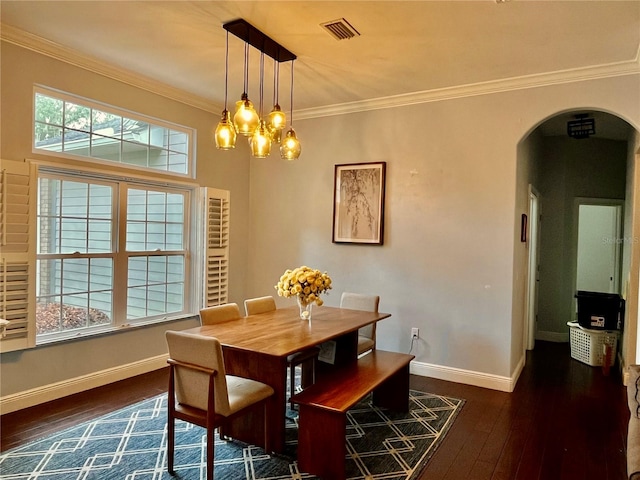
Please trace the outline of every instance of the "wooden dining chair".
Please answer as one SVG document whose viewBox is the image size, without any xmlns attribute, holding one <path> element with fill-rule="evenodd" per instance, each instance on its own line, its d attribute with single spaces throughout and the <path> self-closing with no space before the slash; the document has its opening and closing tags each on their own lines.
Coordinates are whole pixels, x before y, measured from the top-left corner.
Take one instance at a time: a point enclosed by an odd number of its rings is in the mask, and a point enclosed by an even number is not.
<svg viewBox="0 0 640 480">
<path fill-rule="evenodd" d="M 370 295 L 347 292 L 342 293 L 340 305 L 341 308 L 378 312 L 379 300 L 379 296 Z M 376 345 L 376 322 L 358 329 L 358 355 L 375 349 Z"/>
<path fill-rule="evenodd" d="M 214 429 L 219 428 L 220 438 L 224 438 L 224 428 L 226 423 L 233 418 L 248 413 L 251 408 L 262 406 L 262 422 L 264 430 L 264 446 L 266 453 L 271 451 L 267 425 L 268 411 L 268 400 L 275 392 L 270 386 L 250 379 L 227 375 L 225 371 L 222 348 L 217 338 L 176 331 L 166 331 L 166 338 L 169 354 L 170 375 L 168 397 L 168 438 L 167 457 L 169 474 L 174 474 L 175 429 L 175 420 L 177 419 L 197 425 L 206 429 L 206 480 L 213 480 L 214 468 Z"/>
<path fill-rule="evenodd" d="M 238 305 L 235 303 L 226 303 L 228 304 L 223 304 L 204 308 L 200 310 L 200 319 L 202 325 L 210 325 L 225 321 L 238 319 L 242 317 Z"/>
<path fill-rule="evenodd" d="M 295 394 L 295 370 L 297 366 L 301 366 L 301 388 L 304 389 L 315 382 L 315 373 L 316 363 L 319 352 L 318 347 L 313 347 L 302 351 L 293 353 L 287 357 L 287 367 L 289 371 L 289 380 L 291 396 Z M 246 299 L 244 303 L 246 315 L 258 314 L 276 310 L 276 305 L 274 297 L 270 296 L 261 297 Z"/>
</svg>

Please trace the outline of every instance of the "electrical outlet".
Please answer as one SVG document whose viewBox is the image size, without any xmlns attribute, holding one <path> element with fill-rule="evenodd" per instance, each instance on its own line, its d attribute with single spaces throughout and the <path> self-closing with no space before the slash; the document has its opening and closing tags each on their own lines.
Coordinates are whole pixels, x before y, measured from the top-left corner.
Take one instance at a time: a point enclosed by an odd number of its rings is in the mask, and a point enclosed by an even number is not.
<svg viewBox="0 0 640 480">
<path fill-rule="evenodd" d="M 419 329 L 415 327 L 414 326 L 411 330 L 411 335 L 412 339 L 415 338 L 419 338 Z"/>
</svg>

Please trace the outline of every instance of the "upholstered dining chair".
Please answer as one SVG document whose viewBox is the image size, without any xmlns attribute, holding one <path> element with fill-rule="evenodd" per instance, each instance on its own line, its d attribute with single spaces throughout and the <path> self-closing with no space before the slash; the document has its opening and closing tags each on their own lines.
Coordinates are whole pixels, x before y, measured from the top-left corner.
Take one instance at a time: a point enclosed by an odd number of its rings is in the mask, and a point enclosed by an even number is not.
<svg viewBox="0 0 640 480">
<path fill-rule="evenodd" d="M 219 428 L 220 438 L 224 438 L 224 427 L 229 420 L 248 411 L 250 407 L 263 405 L 264 447 L 267 452 L 271 451 L 267 426 L 267 401 L 275 392 L 270 386 L 250 379 L 226 375 L 222 348 L 217 338 L 176 331 L 166 331 L 166 339 L 169 351 L 170 375 L 168 397 L 168 441 L 167 456 L 169 473 L 174 475 L 175 421 L 177 419 L 197 425 L 206 429 L 206 480 L 213 480 L 214 466 L 214 429 Z"/>
<path fill-rule="evenodd" d="M 240 309 L 236 303 L 226 303 L 228 304 L 223 304 L 204 308 L 200 310 L 201 325 L 209 325 L 217 323 L 241 318 Z"/>
<path fill-rule="evenodd" d="M 287 367 L 289 370 L 289 378 L 291 396 L 295 393 L 295 370 L 297 366 L 301 366 L 301 388 L 304 389 L 315 382 L 315 369 L 319 350 L 316 346 L 302 351 L 293 353 L 287 357 Z M 244 300 L 246 315 L 258 314 L 276 310 L 276 305 L 274 297 L 270 296 L 265 296 Z"/>
<path fill-rule="evenodd" d="M 379 296 L 353 293 L 349 292 L 343 292 L 340 305 L 341 308 L 378 312 L 379 300 Z M 375 349 L 376 345 L 376 322 L 359 329 L 358 334 L 358 355 Z"/>
</svg>

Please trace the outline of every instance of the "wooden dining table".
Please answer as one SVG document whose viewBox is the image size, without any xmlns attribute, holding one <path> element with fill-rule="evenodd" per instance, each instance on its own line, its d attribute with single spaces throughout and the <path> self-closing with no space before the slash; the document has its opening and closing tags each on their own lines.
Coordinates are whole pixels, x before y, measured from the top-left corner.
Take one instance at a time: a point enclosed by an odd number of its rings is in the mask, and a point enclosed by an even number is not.
<svg viewBox="0 0 640 480">
<path fill-rule="evenodd" d="M 272 451 L 279 453 L 284 452 L 287 392 L 287 355 L 331 341 L 335 341 L 335 355 L 333 363 L 318 362 L 316 376 L 328 376 L 339 369 L 357 360 L 358 329 L 389 317 L 389 313 L 363 311 L 323 306 L 314 309 L 311 320 L 301 320 L 297 305 L 220 323 L 192 328 L 184 331 L 191 333 L 214 337 L 219 340 L 223 348 L 225 367 L 227 374 L 250 378 L 270 385 L 275 392 L 268 408 L 266 427 L 269 432 Z M 264 434 L 258 412 L 234 419 L 225 430 L 226 435 L 250 444 L 261 445 Z"/>
</svg>

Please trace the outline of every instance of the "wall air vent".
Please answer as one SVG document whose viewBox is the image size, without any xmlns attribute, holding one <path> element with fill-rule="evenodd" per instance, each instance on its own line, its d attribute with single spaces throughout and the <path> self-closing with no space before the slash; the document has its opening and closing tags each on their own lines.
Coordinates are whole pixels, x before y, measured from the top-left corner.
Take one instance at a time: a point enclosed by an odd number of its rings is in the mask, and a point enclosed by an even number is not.
<svg viewBox="0 0 640 480">
<path fill-rule="evenodd" d="M 320 24 L 320 26 L 330 33 L 336 40 L 350 39 L 360 35 L 360 33 L 347 21 L 343 18 L 331 21 Z"/>
</svg>

